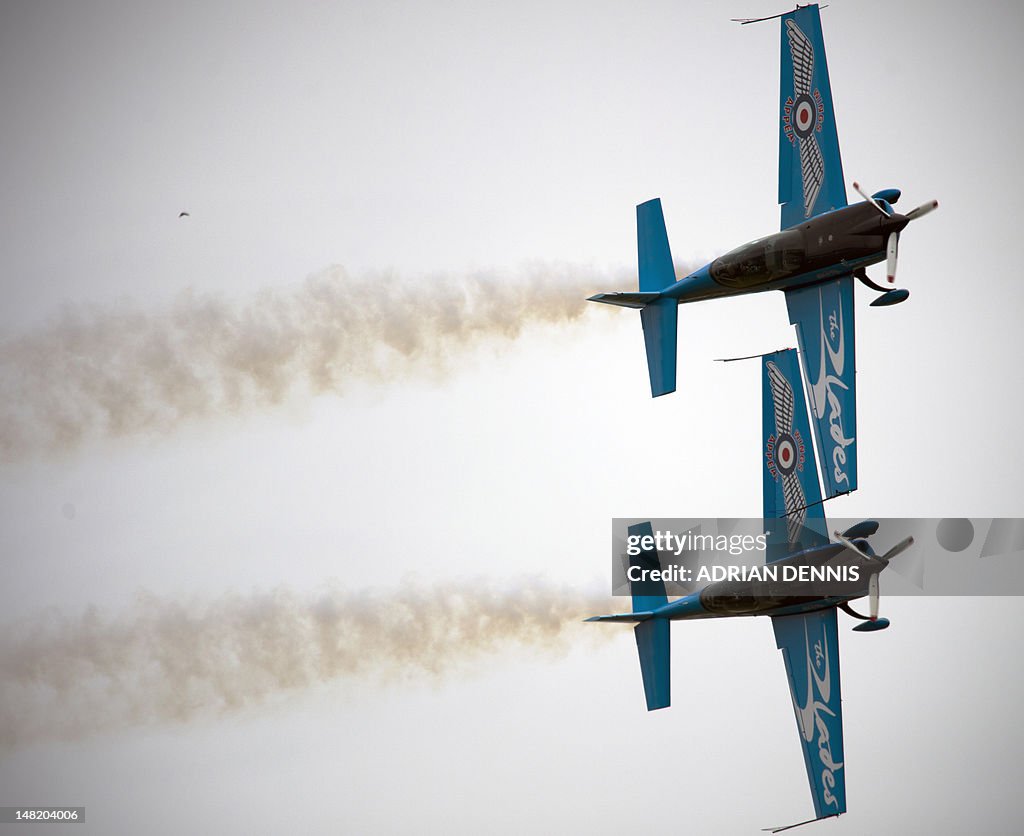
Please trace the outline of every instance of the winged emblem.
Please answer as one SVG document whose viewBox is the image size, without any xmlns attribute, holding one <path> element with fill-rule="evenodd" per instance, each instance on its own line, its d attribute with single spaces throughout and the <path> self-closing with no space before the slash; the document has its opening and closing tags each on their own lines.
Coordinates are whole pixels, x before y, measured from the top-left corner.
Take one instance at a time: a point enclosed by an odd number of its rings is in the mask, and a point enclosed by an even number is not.
<svg viewBox="0 0 1024 836">
<path fill-rule="evenodd" d="M 810 216 L 825 179 L 824 160 L 815 133 L 820 130 L 824 112 L 824 105 L 819 91 L 811 87 L 814 70 L 814 51 L 812 43 L 792 20 L 786 20 L 787 34 L 793 66 L 794 94 L 785 103 L 783 119 L 784 129 L 790 141 L 799 143 L 805 217 Z"/>
</svg>

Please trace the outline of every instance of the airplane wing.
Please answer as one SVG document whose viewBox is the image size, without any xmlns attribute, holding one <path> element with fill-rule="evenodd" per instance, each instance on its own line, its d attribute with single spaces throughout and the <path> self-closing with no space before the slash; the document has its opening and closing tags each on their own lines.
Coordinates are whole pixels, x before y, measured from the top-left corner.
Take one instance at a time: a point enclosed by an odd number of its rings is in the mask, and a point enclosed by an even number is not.
<svg viewBox="0 0 1024 836">
<path fill-rule="evenodd" d="M 845 187 L 818 5 L 808 5 L 782 16 L 781 49 L 779 188 L 778 197 L 781 208 L 781 228 L 786 229 L 818 214 L 847 205 Z"/>
<path fill-rule="evenodd" d="M 766 355 L 762 357 L 763 448 L 763 509 L 767 538 L 766 561 L 773 562 L 799 549 L 829 542 L 797 353 L 793 348 Z M 772 618 L 778 649 L 782 649 L 817 819 L 837 815 L 846 811 L 837 614 L 834 608 Z"/>
<path fill-rule="evenodd" d="M 796 325 L 818 451 L 820 458 L 825 500 L 857 489 L 855 339 L 853 275 L 848 274 L 821 284 L 786 291 L 786 299 L 791 323 Z"/>
<path fill-rule="evenodd" d="M 782 652 L 788 678 L 816 816 L 820 818 L 839 815 L 846 811 L 845 779 L 837 610 L 833 607 L 813 612 L 772 618 L 777 645 Z"/>
<path fill-rule="evenodd" d="M 795 551 L 828 542 L 822 499 L 796 350 L 788 349 L 762 356 L 763 511 L 767 537 L 766 559 L 769 563 L 784 557 Z"/>
</svg>

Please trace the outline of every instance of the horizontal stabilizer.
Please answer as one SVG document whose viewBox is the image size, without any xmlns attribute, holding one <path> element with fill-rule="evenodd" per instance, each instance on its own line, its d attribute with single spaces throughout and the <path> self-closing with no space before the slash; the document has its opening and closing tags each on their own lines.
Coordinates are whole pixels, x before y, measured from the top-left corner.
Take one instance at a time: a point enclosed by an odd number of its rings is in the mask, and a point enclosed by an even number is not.
<svg viewBox="0 0 1024 836">
<path fill-rule="evenodd" d="M 664 618 L 655 618 L 637 624 L 635 632 L 648 711 L 670 706 L 670 621 Z"/>
<path fill-rule="evenodd" d="M 585 619 L 584 622 L 609 622 L 632 623 L 638 623 L 648 619 L 654 614 L 651 612 L 636 612 L 634 613 L 622 613 L 596 616 Z"/>
<path fill-rule="evenodd" d="M 614 292 L 610 293 L 600 293 L 588 298 L 588 301 L 593 301 L 635 309 L 641 309 L 658 298 L 661 294 L 657 292 Z"/>
</svg>

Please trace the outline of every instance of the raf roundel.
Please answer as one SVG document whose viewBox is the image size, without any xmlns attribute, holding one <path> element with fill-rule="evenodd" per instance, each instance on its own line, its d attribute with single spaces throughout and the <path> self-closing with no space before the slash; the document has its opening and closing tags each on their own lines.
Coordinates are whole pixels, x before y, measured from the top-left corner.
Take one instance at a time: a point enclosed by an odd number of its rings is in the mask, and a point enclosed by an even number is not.
<svg viewBox="0 0 1024 836">
<path fill-rule="evenodd" d="M 814 100 L 806 94 L 802 94 L 797 97 L 793 110 L 792 124 L 797 135 L 802 138 L 811 135 L 816 126 L 817 109 Z"/>
<path fill-rule="evenodd" d="M 796 468 L 798 459 L 797 446 L 793 437 L 787 433 L 782 433 L 774 447 L 774 455 L 776 467 L 780 473 L 787 475 L 792 472 Z"/>
</svg>

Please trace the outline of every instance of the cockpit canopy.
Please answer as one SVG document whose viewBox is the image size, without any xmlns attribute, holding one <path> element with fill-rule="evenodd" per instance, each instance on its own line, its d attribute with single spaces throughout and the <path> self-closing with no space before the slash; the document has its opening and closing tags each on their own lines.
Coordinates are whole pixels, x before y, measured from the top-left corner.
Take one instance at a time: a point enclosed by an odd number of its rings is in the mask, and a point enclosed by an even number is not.
<svg viewBox="0 0 1024 836">
<path fill-rule="evenodd" d="M 797 230 L 790 229 L 748 243 L 716 259 L 710 266 L 710 274 L 717 283 L 729 288 L 746 288 L 799 274 L 805 261 L 805 251 L 802 234 Z"/>
</svg>

